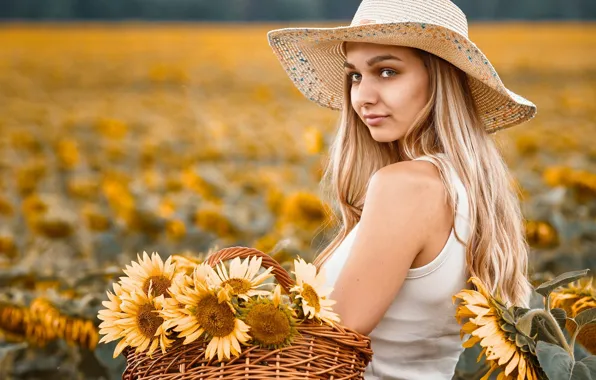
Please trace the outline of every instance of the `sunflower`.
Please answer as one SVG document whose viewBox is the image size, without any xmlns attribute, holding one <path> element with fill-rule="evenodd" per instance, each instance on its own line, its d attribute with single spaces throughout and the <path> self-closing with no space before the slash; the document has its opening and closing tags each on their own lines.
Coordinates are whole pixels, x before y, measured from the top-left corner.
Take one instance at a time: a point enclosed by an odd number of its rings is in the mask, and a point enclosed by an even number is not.
<svg viewBox="0 0 596 380">
<path fill-rule="evenodd" d="M 168 325 L 178 332 L 178 337 L 185 338 L 183 344 L 189 344 L 205 334 L 209 342 L 205 351 L 206 358 L 211 359 L 217 354 L 219 360 L 228 359 L 233 355 L 237 356 L 241 351 L 240 343 L 246 343 L 251 337 L 247 334 L 249 327 L 241 320 L 236 317 L 236 312 L 229 300 L 230 290 L 221 292 L 221 288 L 214 288 L 207 283 L 207 277 L 213 277 L 212 269 L 206 263 L 197 266 L 192 276 L 192 281 L 181 283 L 180 289 L 173 296 L 180 306 L 175 310 L 169 312 L 185 315 Z"/>
<path fill-rule="evenodd" d="M 163 308 L 160 314 L 164 319 L 164 328 L 168 330 L 176 326 L 178 320 L 187 316 L 183 310 L 185 307 L 184 303 L 179 302 L 177 296 L 183 294 L 183 289 L 194 287 L 194 282 L 192 277 L 188 275 L 184 275 L 175 277 L 171 286 L 168 290 L 170 297 L 164 299 Z"/>
<path fill-rule="evenodd" d="M 463 348 L 469 348 L 479 343 L 482 348 L 478 361 L 484 354 L 490 367 L 489 371 L 481 380 L 487 380 L 493 372 L 499 368 L 504 371 L 499 374 L 498 379 L 538 379 L 541 373 L 536 356 L 533 353 L 535 348 L 532 340 L 517 330 L 515 326 L 515 318 L 511 311 L 498 299 L 490 296 L 490 294 L 477 277 L 471 277 L 469 281 L 475 285 L 476 290 L 464 289 L 453 297 L 453 303 L 458 299 L 462 301 L 457 308 L 455 317 L 460 325 L 465 317 L 470 319 L 463 325 L 460 334 L 461 339 L 466 334 L 471 334 L 470 338 L 462 344 Z"/>
<path fill-rule="evenodd" d="M 121 298 L 123 291 L 121 287 L 117 282 L 113 284 L 114 293 L 107 291 L 108 300 L 101 303 L 107 308 L 98 311 L 98 319 L 102 320 L 99 326 L 100 328 L 99 333 L 104 336 L 101 338 L 100 343 L 106 343 L 120 338 L 122 333 L 122 329 L 114 323 L 120 318 L 124 316 L 120 307 L 122 302 Z M 118 346 L 116 350 L 120 352 L 126 345 L 124 341 L 118 343 L 124 345 L 121 350 Z"/>
<path fill-rule="evenodd" d="M 582 311 L 592 308 L 596 308 L 596 291 L 592 285 L 593 279 L 591 276 L 589 279 L 582 279 L 569 284 L 551 293 L 551 306 L 554 308 L 560 308 L 564 309 L 569 317 L 573 318 Z M 579 343 L 583 346 L 592 354 L 596 354 L 596 325 L 592 324 L 588 324 L 581 329 L 576 338 Z M 570 334 L 573 335 L 576 327 L 573 322 L 567 320 L 566 327 Z"/>
<path fill-rule="evenodd" d="M 296 293 L 296 298 L 301 300 L 300 304 L 305 317 L 311 319 L 315 317 L 328 323 L 336 322 L 340 321 L 339 316 L 333 312 L 331 306 L 336 302 L 327 298 L 333 289 L 325 286 L 325 273 L 321 270 L 317 275 L 317 268 L 312 264 L 306 262 L 300 258 L 294 261 L 295 271 L 291 272 L 296 275 L 296 285 L 289 290 Z"/>
<path fill-rule="evenodd" d="M 258 290 L 257 288 L 267 285 L 262 282 L 274 276 L 271 274 L 272 266 L 261 274 L 257 276 L 259 269 L 261 268 L 262 258 L 253 256 L 242 261 L 238 258 L 231 259 L 229 274 L 223 263 L 217 266 L 217 272 L 212 271 L 209 281 L 213 286 L 224 288 L 228 285 L 231 290 L 230 295 L 236 296 L 245 301 L 249 300 L 249 297 L 270 294 L 270 292 L 265 290 Z"/>
<path fill-rule="evenodd" d="M 172 344 L 173 340 L 168 338 L 166 330 L 163 325 L 164 320 L 159 313 L 163 308 L 164 296 L 162 295 L 155 297 L 151 295 L 150 291 L 146 294 L 139 292 L 132 292 L 129 297 L 123 298 L 120 307 L 122 311 L 122 315 L 115 321 L 115 325 L 122 329 L 120 334 L 124 339 L 125 343 L 119 342 L 114 354 L 115 358 L 126 345 L 136 348 L 135 352 L 139 353 L 148 349 L 147 354 L 151 357 L 156 348 L 160 346 L 162 353 Z"/>
<path fill-rule="evenodd" d="M 189 254 L 173 254 L 172 257 L 173 264 L 177 265 L 176 266 L 176 271 L 186 273 L 190 275 L 196 266 L 196 265 L 200 264 L 203 260 L 201 258 L 197 257 L 190 256 Z"/>
<path fill-rule="evenodd" d="M 273 293 L 272 297 L 262 298 L 263 297 L 252 298 L 242 307 L 242 318 L 250 328 L 249 333 L 254 342 L 263 347 L 271 349 L 277 349 L 289 345 L 292 341 L 297 332 L 295 327 L 296 323 L 292 309 L 287 305 L 282 302 L 281 289 L 280 285 L 277 285 Z"/>
<path fill-rule="evenodd" d="M 124 272 L 128 277 L 121 278 L 123 288 L 130 293 L 134 291 L 141 291 L 146 295 L 151 285 L 153 298 L 164 294 L 164 297 L 171 297 L 167 291 L 171 285 L 175 274 L 176 265 L 172 264 L 172 257 L 170 256 L 164 263 L 159 255 L 154 252 L 150 257 L 145 251 L 142 258 L 137 254 L 138 263 L 133 261 L 131 266 L 127 265 Z"/>
</svg>

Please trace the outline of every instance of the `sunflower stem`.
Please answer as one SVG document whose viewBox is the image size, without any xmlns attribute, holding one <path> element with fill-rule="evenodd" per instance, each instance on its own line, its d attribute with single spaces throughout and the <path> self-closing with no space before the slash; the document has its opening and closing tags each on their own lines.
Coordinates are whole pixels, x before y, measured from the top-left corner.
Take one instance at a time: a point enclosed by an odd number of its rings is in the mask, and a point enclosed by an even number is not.
<svg viewBox="0 0 596 380">
<path fill-rule="evenodd" d="M 517 324 L 524 324 L 528 319 L 530 322 L 530 327 L 532 321 L 537 317 L 542 317 L 548 325 L 549 325 L 550 329 L 545 329 L 544 333 L 546 334 L 548 339 L 552 339 L 553 342 L 559 342 L 560 346 L 566 350 L 570 354 L 571 358 L 574 358 L 573 351 L 566 339 L 559 325 L 552 314 L 545 310 L 539 309 L 531 310 L 518 320 Z M 554 336 L 550 333 L 553 332 Z M 531 327 L 527 331 L 529 332 Z"/>
<path fill-rule="evenodd" d="M 576 328 L 570 340 L 569 345 L 572 351 L 574 350 L 575 342 L 576 339 L 580 330 L 579 326 L 576 323 Z"/>
<path fill-rule="evenodd" d="M 550 312 L 544 311 L 543 313 L 539 313 L 539 315 L 543 316 L 545 320 L 550 326 L 554 333 L 557 339 L 561 344 L 561 345 L 569 354 L 574 361 L 574 355 L 573 351 L 570 347 L 562 331 L 554 317 Z"/>
</svg>

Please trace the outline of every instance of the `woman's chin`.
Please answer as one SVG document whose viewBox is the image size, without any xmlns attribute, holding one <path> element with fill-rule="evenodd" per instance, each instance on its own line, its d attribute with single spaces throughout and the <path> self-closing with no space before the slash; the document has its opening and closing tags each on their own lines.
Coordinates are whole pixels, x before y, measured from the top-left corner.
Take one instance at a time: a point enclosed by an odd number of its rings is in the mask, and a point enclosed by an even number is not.
<svg viewBox="0 0 596 380">
<path fill-rule="evenodd" d="M 371 127 L 373 128 L 370 128 L 371 137 L 376 141 L 380 143 L 387 143 L 392 142 L 398 140 L 403 136 L 399 133 L 395 133 L 395 131 L 390 131 L 380 129 L 382 128 L 375 127 Z M 392 133 L 387 133 L 389 132 L 394 132 Z"/>
</svg>

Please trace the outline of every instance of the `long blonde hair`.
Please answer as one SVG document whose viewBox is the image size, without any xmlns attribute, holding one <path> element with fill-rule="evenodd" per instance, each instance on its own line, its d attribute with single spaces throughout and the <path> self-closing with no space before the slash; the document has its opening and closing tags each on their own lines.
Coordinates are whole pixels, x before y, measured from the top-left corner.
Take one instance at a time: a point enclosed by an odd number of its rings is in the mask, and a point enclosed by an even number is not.
<svg viewBox="0 0 596 380">
<path fill-rule="evenodd" d="M 447 175 L 447 166 L 438 153 L 444 153 L 457 172 L 467 191 L 469 201 L 471 234 L 466 246 L 466 261 L 469 275 L 478 277 L 490 290 L 508 304 L 527 306 L 531 289 L 527 276 L 528 246 L 525 239 L 523 218 L 510 173 L 493 140 L 486 130 L 480 118 L 471 93 L 468 76 L 450 63 L 432 54 L 416 49 L 422 57 L 429 75 L 431 97 L 429 101 L 422 110 L 405 136 L 398 141 L 383 143 L 376 142 L 351 105 L 349 80 L 344 79 L 344 102 L 336 136 L 330 148 L 330 153 L 321 183 L 321 191 L 325 199 L 339 208 L 341 220 L 334 214 L 330 215 L 331 223 L 335 226 L 334 237 L 315 259 L 315 265 L 321 266 L 360 220 L 369 179 L 376 171 L 385 166 L 403 160 L 410 160 L 423 155 L 431 157 L 438 167 L 441 178 L 447 188 L 448 196 L 455 218 L 456 202 L 454 189 Z"/>
</svg>

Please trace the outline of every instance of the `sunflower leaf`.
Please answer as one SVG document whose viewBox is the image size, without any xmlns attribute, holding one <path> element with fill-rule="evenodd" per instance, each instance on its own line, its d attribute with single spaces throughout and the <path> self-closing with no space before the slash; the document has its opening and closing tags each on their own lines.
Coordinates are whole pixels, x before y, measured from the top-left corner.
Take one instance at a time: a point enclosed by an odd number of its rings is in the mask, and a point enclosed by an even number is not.
<svg viewBox="0 0 596 380">
<path fill-rule="evenodd" d="M 571 380 L 592 380 L 593 378 L 590 373 L 591 372 L 589 367 L 584 363 L 580 362 L 575 362 L 570 379 Z"/>
<path fill-rule="evenodd" d="M 579 329 L 591 323 L 596 323 L 596 308 L 591 308 L 583 311 L 576 315 L 574 319 L 577 324 Z"/>
<path fill-rule="evenodd" d="M 503 310 L 502 315 L 503 320 L 504 320 L 508 323 L 513 325 L 515 324 L 515 320 L 513 316 L 509 311 L 510 310 Z"/>
<path fill-rule="evenodd" d="M 557 379 L 570 379 L 574 366 L 574 362 L 568 353 L 562 348 L 556 345 L 548 343 L 543 341 L 539 341 L 536 348 L 537 357 L 541 367 L 549 379 L 553 380 Z"/>
<path fill-rule="evenodd" d="M 517 333 L 517 331 L 515 327 L 514 326 L 507 323 L 501 323 L 500 326 L 502 330 L 508 333 Z"/>
<path fill-rule="evenodd" d="M 574 370 L 572 374 L 571 380 L 596 379 L 596 355 L 592 355 L 585 358 L 580 361 L 575 363 Z M 582 377 L 579 376 L 580 372 L 584 376 Z M 576 368 L 577 370 L 577 376 L 576 373 Z"/>
<path fill-rule="evenodd" d="M 538 330 L 538 324 L 540 320 L 544 318 L 543 314 L 547 312 L 542 309 L 532 309 L 527 312 L 520 318 L 519 318 L 515 324 L 515 328 L 526 336 L 529 337 L 536 337 Z M 546 340 L 545 338 L 541 340 Z"/>
<path fill-rule="evenodd" d="M 515 338 L 515 342 L 517 347 L 523 348 L 525 346 L 529 346 L 529 344 L 528 340 L 525 336 L 521 334 L 517 334 Z"/>
<path fill-rule="evenodd" d="M 560 308 L 556 308 L 550 310 L 551 313 L 556 320 L 561 330 L 564 330 L 566 325 L 566 320 L 567 316 L 565 310 Z"/>
<path fill-rule="evenodd" d="M 551 280 L 544 283 L 538 286 L 535 290 L 538 293 L 542 295 L 546 298 L 549 296 L 552 291 L 561 286 L 565 285 L 585 276 L 589 273 L 589 269 L 583 269 L 585 270 L 573 271 L 564 273 Z"/>
<path fill-rule="evenodd" d="M 558 340 L 549 329 L 546 322 L 542 316 L 538 316 L 534 321 L 532 328 L 532 334 L 536 334 L 536 341 L 542 341 L 547 342 L 558 345 L 562 344 Z"/>
<path fill-rule="evenodd" d="M 526 308 L 515 306 L 513 308 L 513 313 L 516 320 L 522 317 L 530 310 L 531 310 L 530 308 Z"/>
</svg>

